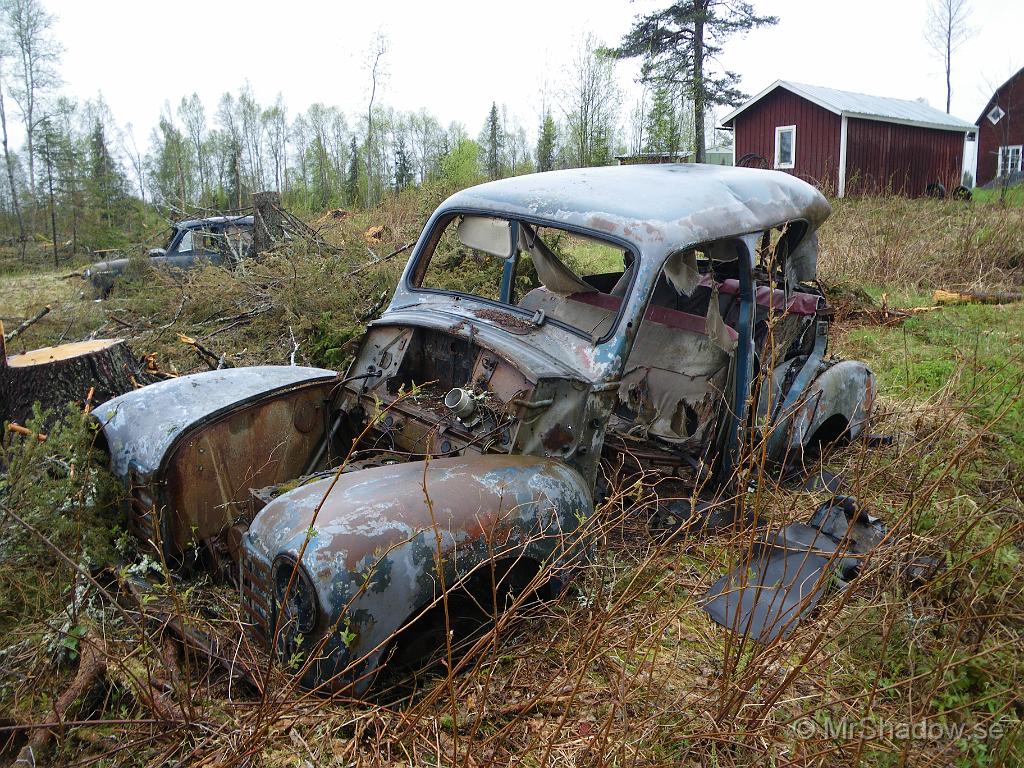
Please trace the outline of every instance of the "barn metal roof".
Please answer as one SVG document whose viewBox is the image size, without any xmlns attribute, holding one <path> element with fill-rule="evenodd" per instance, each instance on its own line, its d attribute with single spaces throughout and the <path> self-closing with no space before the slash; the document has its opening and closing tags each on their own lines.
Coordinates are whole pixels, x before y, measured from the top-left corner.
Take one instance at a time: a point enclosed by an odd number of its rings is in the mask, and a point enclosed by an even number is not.
<svg viewBox="0 0 1024 768">
<path fill-rule="evenodd" d="M 781 87 L 829 111 L 841 116 L 896 123 L 927 128 L 965 132 L 977 128 L 974 124 L 943 112 L 926 104 L 917 101 L 875 96 L 782 80 L 778 80 L 726 116 L 721 122 L 722 128 L 731 128 L 735 118 L 775 89 Z"/>
</svg>

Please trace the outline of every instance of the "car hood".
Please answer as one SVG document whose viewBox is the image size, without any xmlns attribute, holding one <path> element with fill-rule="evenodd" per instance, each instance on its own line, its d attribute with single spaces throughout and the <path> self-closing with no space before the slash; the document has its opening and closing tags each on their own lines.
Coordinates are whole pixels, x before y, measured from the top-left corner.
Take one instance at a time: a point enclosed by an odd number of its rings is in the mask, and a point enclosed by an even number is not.
<svg viewBox="0 0 1024 768">
<path fill-rule="evenodd" d="M 336 372 L 324 369 L 295 366 L 255 366 L 203 372 L 177 377 L 152 384 L 116 397 L 96 407 L 90 415 L 101 427 L 111 459 L 111 469 L 118 477 L 125 477 L 130 467 L 144 477 L 158 470 L 172 444 L 191 427 L 228 409 L 236 408 L 254 399 L 311 381 L 332 379 L 337 376 Z"/>
</svg>

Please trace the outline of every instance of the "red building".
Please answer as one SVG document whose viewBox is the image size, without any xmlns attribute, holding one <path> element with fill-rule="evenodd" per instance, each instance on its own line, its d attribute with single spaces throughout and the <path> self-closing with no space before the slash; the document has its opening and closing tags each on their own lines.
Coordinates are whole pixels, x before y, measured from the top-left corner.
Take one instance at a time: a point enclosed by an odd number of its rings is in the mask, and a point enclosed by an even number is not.
<svg viewBox="0 0 1024 768">
<path fill-rule="evenodd" d="M 977 175 L 977 184 L 982 185 L 1004 176 L 1022 172 L 1022 148 L 1024 144 L 1024 69 L 1021 69 L 996 90 L 979 117 Z"/>
<path fill-rule="evenodd" d="M 727 115 L 720 127 L 734 131 L 735 162 L 785 170 L 819 186 L 825 193 L 839 195 L 890 192 L 912 196 L 923 195 L 931 183 L 940 183 L 949 191 L 960 185 L 964 172 L 964 141 L 977 129 L 974 125 L 919 102 L 872 96 L 779 80 Z"/>
</svg>

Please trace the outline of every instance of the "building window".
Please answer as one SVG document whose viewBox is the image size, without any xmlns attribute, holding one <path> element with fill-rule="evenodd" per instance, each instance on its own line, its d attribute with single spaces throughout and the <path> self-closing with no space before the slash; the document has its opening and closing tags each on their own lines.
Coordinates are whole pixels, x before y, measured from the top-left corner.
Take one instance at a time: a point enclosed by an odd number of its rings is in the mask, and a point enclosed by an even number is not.
<svg viewBox="0 0 1024 768">
<path fill-rule="evenodd" d="M 774 167 L 778 169 L 794 168 L 795 164 L 796 140 L 796 125 L 790 126 L 776 127 L 775 132 L 775 142 Z"/>
<path fill-rule="evenodd" d="M 1022 145 L 1014 145 L 1010 146 L 1000 146 L 998 156 L 998 166 L 997 177 L 1004 177 L 1016 172 L 1020 172 L 1022 168 Z"/>
</svg>

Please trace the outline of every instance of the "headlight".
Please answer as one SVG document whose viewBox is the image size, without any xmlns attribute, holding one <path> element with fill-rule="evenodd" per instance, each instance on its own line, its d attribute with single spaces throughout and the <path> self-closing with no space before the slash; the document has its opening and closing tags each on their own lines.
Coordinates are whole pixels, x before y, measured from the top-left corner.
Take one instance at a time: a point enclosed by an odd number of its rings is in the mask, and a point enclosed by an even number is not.
<svg viewBox="0 0 1024 768">
<path fill-rule="evenodd" d="M 292 624 L 299 633 L 310 634 L 316 627 L 319 611 L 318 603 L 315 590 L 309 578 L 301 567 L 297 567 L 292 558 L 280 557 L 275 561 L 274 576 L 275 595 L 281 614 L 281 626 L 285 628 Z M 287 587 L 291 581 L 291 589 Z"/>
</svg>

